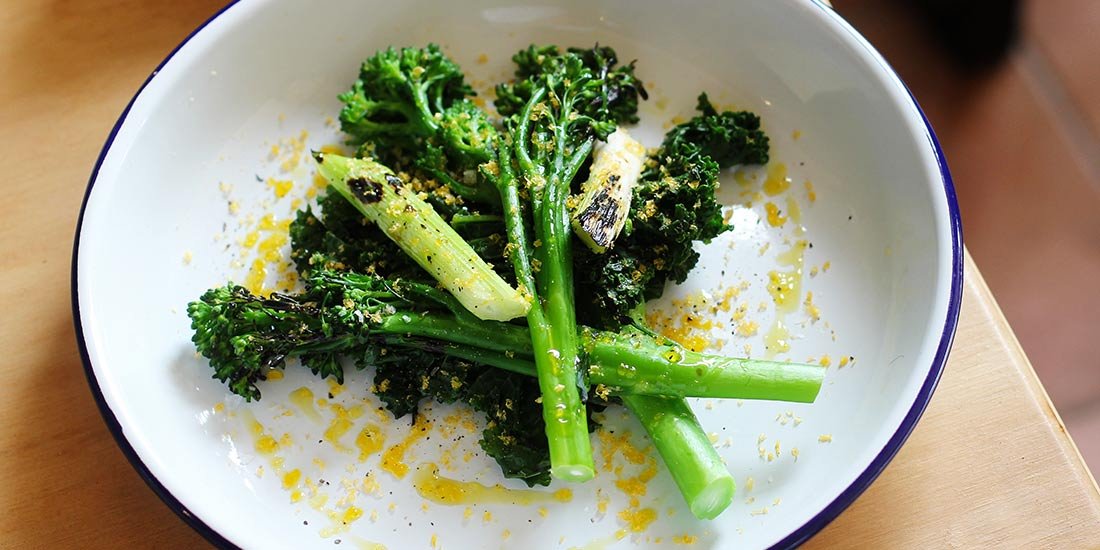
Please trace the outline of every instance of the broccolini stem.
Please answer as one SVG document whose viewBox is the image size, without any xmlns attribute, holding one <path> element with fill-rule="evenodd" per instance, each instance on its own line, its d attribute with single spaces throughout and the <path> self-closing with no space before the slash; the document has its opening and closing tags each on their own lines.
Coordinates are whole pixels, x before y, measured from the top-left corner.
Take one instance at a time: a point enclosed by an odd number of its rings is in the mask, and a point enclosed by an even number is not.
<svg viewBox="0 0 1100 550">
<path fill-rule="evenodd" d="M 433 134 L 438 130 L 439 126 L 429 106 L 429 99 L 426 92 L 427 86 L 416 86 L 413 96 L 413 101 L 421 115 L 415 119 L 422 127 L 423 132 L 427 135 Z M 439 110 L 443 109 L 439 98 L 436 98 L 436 106 Z"/>
<path fill-rule="evenodd" d="M 576 336 L 575 319 L 571 317 L 566 329 L 573 338 L 565 341 L 555 340 L 555 333 L 562 329 L 547 318 L 528 252 L 529 242 L 523 222 L 523 206 L 519 196 L 518 183 L 511 165 L 512 148 L 502 140 L 499 154 L 500 176 L 498 182 L 510 247 L 509 256 L 513 263 L 520 286 L 528 291 L 532 302 L 527 314 L 530 337 L 543 403 L 543 413 L 551 459 L 551 473 L 556 477 L 573 481 L 584 481 L 594 476 L 594 467 L 584 405 L 580 400 L 576 372 Z M 513 143 L 518 151 L 524 149 L 520 144 Z M 571 277 L 567 288 L 572 289 Z"/>
<path fill-rule="evenodd" d="M 632 393 L 655 395 L 720 396 L 808 403 L 815 401 L 826 369 L 812 365 L 730 357 L 694 352 L 673 344 L 663 344 L 643 334 L 596 333 L 592 331 L 585 339 L 590 361 L 589 375 L 593 381 L 617 379 L 618 384 L 607 384 L 613 389 L 621 387 Z"/>
<path fill-rule="evenodd" d="M 532 325 L 532 336 L 536 351 L 535 355 L 551 457 L 551 472 L 555 477 L 576 481 L 589 480 L 595 473 L 584 405 L 579 394 L 577 335 L 574 305 L 570 225 L 566 203 L 570 182 L 565 180 L 564 151 L 567 142 L 567 120 L 556 120 L 552 125 L 552 144 L 554 149 L 548 166 L 541 170 L 532 161 L 528 152 L 530 123 L 533 116 L 546 116 L 535 111 L 546 96 L 546 89 L 541 87 L 534 91 L 524 108 L 514 142 L 518 164 L 531 196 L 533 225 L 539 245 L 534 247 L 534 256 L 539 263 L 535 273 L 537 300 L 544 309 L 548 334 Z M 571 109 L 563 108 L 560 113 L 570 113 Z M 569 98 L 560 98 L 564 107 Z"/>
<path fill-rule="evenodd" d="M 527 301 L 504 281 L 433 209 L 413 192 L 387 167 L 367 159 L 351 159 L 337 155 L 316 153 L 315 157 L 321 173 L 333 187 L 429 273 L 467 309 L 479 318 L 504 321 L 523 316 L 529 307 Z"/>
<path fill-rule="evenodd" d="M 692 352 L 675 345 L 660 344 L 643 335 L 626 336 L 584 329 L 581 334 L 581 347 L 589 350 L 587 376 L 591 384 L 606 386 L 613 394 L 711 398 L 756 399 L 792 402 L 813 402 L 821 386 L 826 369 L 815 365 L 737 358 Z M 444 320 L 429 322 L 434 327 L 439 327 L 437 339 L 472 347 L 468 348 L 447 345 L 439 349 L 444 353 L 525 374 L 535 374 L 513 366 L 517 360 L 529 363 L 534 355 L 527 329 L 513 325 L 499 325 L 495 327 L 477 327 L 478 335 L 493 333 L 497 341 L 490 343 L 475 338 L 455 337 L 446 331 L 451 329 Z M 413 325 L 405 335 L 433 336 Z M 471 325 L 459 323 L 464 331 Z"/>
<path fill-rule="evenodd" d="M 638 419 L 649 435 L 667 468 L 694 516 L 700 519 L 713 519 L 726 509 L 732 501 L 735 491 L 735 481 L 687 403 L 681 398 L 623 394 L 621 398 L 626 406 Z"/>
<path fill-rule="evenodd" d="M 586 140 L 573 151 L 566 163 L 566 174 L 563 179 L 567 182 L 572 182 L 580 168 L 588 158 L 592 151 L 594 146 L 594 140 Z"/>
<path fill-rule="evenodd" d="M 468 225 L 474 225 L 482 223 L 499 223 L 504 219 L 498 215 L 474 214 L 454 214 L 450 221 L 450 225 L 456 229 Z"/>
<path fill-rule="evenodd" d="M 386 316 L 375 330 L 379 332 L 397 335 L 428 338 L 440 341 L 473 346 L 486 350 L 497 351 L 504 353 L 514 353 L 513 349 L 529 350 L 531 344 L 528 332 L 517 326 L 491 323 L 467 322 L 450 316 L 402 311 Z"/>
<path fill-rule="evenodd" d="M 538 169 L 528 154 L 527 145 L 529 143 L 530 125 L 535 106 L 540 102 L 545 95 L 546 89 L 541 87 L 532 92 L 531 97 L 525 106 L 519 119 L 520 121 L 516 130 L 513 145 L 515 149 L 516 160 L 521 172 L 528 175 L 540 173 Z M 536 198 L 532 195 L 532 199 Z"/>
</svg>

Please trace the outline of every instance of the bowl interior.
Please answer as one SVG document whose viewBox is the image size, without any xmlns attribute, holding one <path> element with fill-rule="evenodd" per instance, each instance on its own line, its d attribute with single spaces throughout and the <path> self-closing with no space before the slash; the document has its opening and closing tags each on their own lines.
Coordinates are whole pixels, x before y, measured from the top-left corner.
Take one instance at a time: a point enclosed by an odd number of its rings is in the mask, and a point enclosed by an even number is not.
<svg viewBox="0 0 1100 550">
<path fill-rule="evenodd" d="M 298 548 L 339 539 L 401 547 L 496 545 L 670 544 L 688 534 L 707 547 L 774 545 L 818 516 L 867 469 L 905 422 L 929 376 L 949 320 L 954 255 L 951 209 L 927 127 L 903 86 L 869 47 L 823 7 L 801 1 L 696 3 L 566 2 L 554 6 L 492 3 L 370 2 L 335 0 L 322 6 L 277 0 L 234 4 L 185 44 L 136 99 L 96 174 L 79 237 L 77 302 L 92 372 L 123 434 L 153 476 L 201 521 L 236 545 Z M 265 399 L 251 407 L 229 398 L 191 347 L 186 305 L 209 287 L 246 277 L 252 257 L 238 251 L 268 211 L 285 220 L 312 183 L 308 160 L 280 169 L 296 146 L 309 150 L 340 141 L 332 117 L 362 58 L 389 45 L 441 44 L 482 90 L 509 75 L 511 53 L 533 42 L 583 46 L 597 42 L 615 47 L 624 61 L 634 59 L 650 93 L 636 135 L 656 146 L 670 119 L 690 116 L 700 90 L 720 104 L 759 112 L 773 141 L 773 158 L 787 167 L 792 186 L 781 195 L 758 194 L 764 173 L 726 174 L 723 195 L 737 229 L 702 247 L 703 261 L 687 282 L 669 290 L 651 309 L 670 313 L 707 291 L 712 299 L 733 287 L 732 307 L 717 324 L 710 341 L 730 354 L 768 355 L 776 313 L 768 293 L 769 274 L 801 239 L 813 244 L 804 251 L 802 287 L 822 313 L 814 322 L 806 306 L 784 317 L 791 349 L 777 357 L 801 361 L 828 356 L 832 364 L 817 404 L 698 401 L 695 409 L 739 482 L 736 503 L 715 522 L 692 520 L 661 465 L 640 505 L 658 512 L 648 529 L 634 534 L 618 512 L 634 510 L 614 482 L 647 465 L 611 458 L 625 473 L 602 472 L 594 483 L 572 487 L 572 501 L 523 506 L 475 505 L 472 519 L 463 506 L 424 505 L 409 483 L 378 474 L 381 493 L 360 486 L 357 506 L 368 515 L 346 526 L 338 516 L 349 503 L 292 501 L 269 457 L 257 452 L 247 428 L 251 414 L 277 438 L 288 433 L 283 459 L 302 462 L 306 476 L 362 482 L 377 465 L 377 456 L 361 463 L 341 450 L 311 444 L 326 425 L 291 413 L 290 390 L 306 386 L 323 399 L 329 385 L 294 373 L 265 387 Z M 476 454 L 449 476 L 491 484 L 501 482 L 494 465 Z M 441 461 L 442 445 L 418 445 L 408 457 L 416 464 Z M 794 205 L 802 221 L 770 226 L 765 202 L 776 203 L 789 219 Z M 755 335 L 739 336 L 735 312 L 742 303 L 759 329 Z M 607 420 L 645 446 L 639 426 L 613 412 Z M 295 183 L 287 197 L 274 195 L 268 177 Z M 407 428 L 403 422 L 383 425 L 394 443 Z M 347 388 L 370 383 L 368 373 L 351 374 Z M 360 398 L 351 388 L 331 400 Z M 455 414 L 443 406 L 432 414 Z"/>
</svg>

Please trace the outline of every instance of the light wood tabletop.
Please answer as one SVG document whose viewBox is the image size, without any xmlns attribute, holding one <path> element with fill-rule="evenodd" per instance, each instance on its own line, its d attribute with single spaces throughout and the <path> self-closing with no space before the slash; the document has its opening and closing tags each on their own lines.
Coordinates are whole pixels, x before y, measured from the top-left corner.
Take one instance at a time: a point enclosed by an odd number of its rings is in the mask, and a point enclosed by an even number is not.
<svg viewBox="0 0 1100 550">
<path fill-rule="evenodd" d="M 0 149 L 10 206 L 0 220 L 0 351 L 0 412 L 0 546 L 106 548 L 150 547 L 193 548 L 207 544 L 154 495 L 123 456 L 98 412 L 86 382 L 73 331 L 69 291 L 71 250 L 76 218 L 92 166 L 114 121 L 148 73 L 179 41 L 220 7 L 221 0 L 186 0 L 175 2 L 69 0 L 42 2 L 12 0 L 0 14 Z M 930 406 L 906 445 L 869 490 L 808 544 L 812 546 L 919 548 L 978 547 L 1078 548 L 1100 545 L 1100 493 L 974 264 L 968 258 L 962 315 L 950 360 Z"/>
</svg>

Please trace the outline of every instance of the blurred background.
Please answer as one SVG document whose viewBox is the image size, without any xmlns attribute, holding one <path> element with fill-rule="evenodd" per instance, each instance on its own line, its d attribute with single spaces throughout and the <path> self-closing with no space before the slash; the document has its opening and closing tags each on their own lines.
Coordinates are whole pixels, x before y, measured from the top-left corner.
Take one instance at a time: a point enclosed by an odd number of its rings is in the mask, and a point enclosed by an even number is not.
<svg viewBox="0 0 1100 550">
<path fill-rule="evenodd" d="M 833 6 L 879 50 L 909 86 L 935 127 L 953 175 L 962 213 L 964 241 L 1091 470 L 1100 474 L 1100 275 L 1100 0 L 833 0 Z"/>
</svg>

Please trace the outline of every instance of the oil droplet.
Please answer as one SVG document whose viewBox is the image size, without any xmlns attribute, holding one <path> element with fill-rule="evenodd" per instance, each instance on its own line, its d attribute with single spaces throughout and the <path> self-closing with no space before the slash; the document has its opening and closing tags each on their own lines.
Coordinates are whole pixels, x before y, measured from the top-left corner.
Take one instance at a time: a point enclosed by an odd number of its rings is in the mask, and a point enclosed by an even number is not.
<svg viewBox="0 0 1100 550">
<path fill-rule="evenodd" d="M 778 311 L 784 313 L 788 313 L 794 310 L 799 302 L 801 286 L 801 274 L 798 270 L 786 272 L 787 271 L 769 271 L 769 281 L 768 290 L 772 297 Z"/>
<path fill-rule="evenodd" d="M 346 524 L 354 522 L 355 521 L 363 516 L 363 510 L 355 506 L 349 506 L 345 511 L 340 520 Z"/>
<path fill-rule="evenodd" d="M 267 277 L 267 265 L 265 261 L 261 259 L 255 259 L 251 265 L 248 273 L 245 278 L 244 285 L 251 293 L 258 295 L 265 295 L 264 283 Z"/>
<path fill-rule="evenodd" d="M 778 206 L 771 202 L 765 203 L 766 218 L 769 224 L 774 227 L 781 227 L 786 223 L 788 218 L 782 214 Z"/>
<path fill-rule="evenodd" d="M 345 417 L 339 416 L 333 419 L 324 433 L 324 439 L 339 450 L 347 450 L 347 448 L 340 443 L 340 439 L 354 426 L 351 420 Z"/>
<path fill-rule="evenodd" d="M 352 537 L 352 541 L 359 550 L 388 550 L 386 546 L 380 543 L 363 539 L 356 537 Z"/>
<path fill-rule="evenodd" d="M 400 480 L 408 474 L 409 466 L 404 461 L 405 454 L 410 446 L 418 440 L 427 436 L 430 430 L 430 425 L 426 419 L 419 415 L 416 422 L 412 427 L 410 432 L 403 441 L 391 447 L 384 452 L 381 460 L 380 467 Z"/>
<path fill-rule="evenodd" d="M 734 172 L 734 179 L 740 186 L 745 187 L 751 186 L 755 181 L 755 175 L 744 168 L 740 168 Z"/>
<path fill-rule="evenodd" d="M 275 438 L 265 432 L 264 426 L 253 417 L 249 411 L 245 411 L 248 428 L 254 440 L 254 447 L 257 452 L 263 454 L 272 454 L 279 449 L 279 445 Z"/>
<path fill-rule="evenodd" d="M 297 487 L 301 480 L 301 471 L 298 469 L 293 469 L 283 475 L 282 484 L 284 489 L 291 489 Z"/>
<path fill-rule="evenodd" d="M 802 217 L 801 208 L 793 195 L 788 195 L 786 199 L 787 213 L 790 220 L 795 223 L 801 223 Z"/>
<path fill-rule="evenodd" d="M 308 388 L 303 386 L 295 390 L 289 394 L 289 401 L 293 404 L 309 419 L 319 423 L 323 420 L 320 415 L 314 407 L 314 393 Z"/>
<path fill-rule="evenodd" d="M 777 254 L 776 261 L 782 265 L 798 268 L 800 272 L 803 264 L 804 252 L 808 246 L 808 241 L 804 240 L 799 240 L 787 251 Z"/>
<path fill-rule="evenodd" d="M 788 352 L 790 349 L 790 333 L 781 319 L 777 319 L 765 337 L 765 342 L 767 346 L 769 358 L 774 358 L 776 354 Z"/>
<path fill-rule="evenodd" d="M 384 444 L 384 435 L 378 425 L 371 424 L 367 424 L 356 437 L 355 444 L 359 451 L 358 461 L 364 462 L 369 456 L 380 451 Z"/>
<path fill-rule="evenodd" d="M 552 493 L 542 491 L 509 489 L 499 484 L 488 486 L 473 482 L 458 481 L 441 476 L 436 464 L 427 464 L 415 474 L 413 486 L 422 498 L 443 505 L 457 505 L 483 503 L 526 505 L 548 502 L 570 502 L 573 497 L 571 489 L 561 489 Z"/>
<path fill-rule="evenodd" d="M 763 191 L 769 196 L 775 196 L 787 190 L 790 186 L 791 181 L 787 176 L 787 166 L 783 163 L 776 163 L 768 165 L 765 181 L 763 185 Z"/>
</svg>

